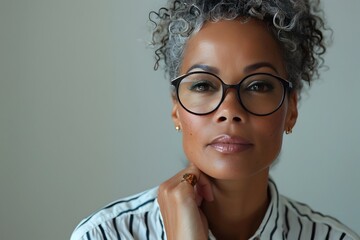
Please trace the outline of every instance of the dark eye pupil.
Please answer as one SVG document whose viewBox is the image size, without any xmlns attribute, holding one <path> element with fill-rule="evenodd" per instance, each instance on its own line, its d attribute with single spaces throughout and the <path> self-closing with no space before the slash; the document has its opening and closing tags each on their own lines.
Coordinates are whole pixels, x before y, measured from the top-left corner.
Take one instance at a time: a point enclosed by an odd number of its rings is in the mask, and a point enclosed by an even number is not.
<svg viewBox="0 0 360 240">
<path fill-rule="evenodd" d="M 269 83 L 265 83 L 266 82 L 262 83 L 255 83 L 250 86 L 249 85 L 249 90 L 254 91 L 268 91 L 272 89 L 273 88 L 271 84 Z"/>
<path fill-rule="evenodd" d="M 199 84 L 197 87 L 197 89 L 201 91 L 208 90 L 209 88 L 209 86 L 205 84 Z"/>
<path fill-rule="evenodd" d="M 191 89 L 197 91 L 197 92 L 201 92 L 210 91 L 213 87 L 210 83 L 202 81 L 198 81 L 200 82 L 194 83 L 191 87 Z"/>
<path fill-rule="evenodd" d="M 255 85 L 250 88 L 253 90 L 259 90 L 260 88 L 260 86 L 259 85 Z"/>
</svg>

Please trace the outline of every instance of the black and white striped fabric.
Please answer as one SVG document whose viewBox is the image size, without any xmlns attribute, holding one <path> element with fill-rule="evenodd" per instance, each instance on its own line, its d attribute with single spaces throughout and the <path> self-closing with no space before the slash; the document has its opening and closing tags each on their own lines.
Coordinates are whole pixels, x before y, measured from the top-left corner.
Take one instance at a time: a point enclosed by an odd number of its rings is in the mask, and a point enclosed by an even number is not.
<svg viewBox="0 0 360 240">
<path fill-rule="evenodd" d="M 110 204 L 81 222 L 71 236 L 71 240 L 105 240 L 122 239 L 126 240 L 133 239 L 166 239 L 166 236 L 162 219 L 157 201 L 157 188 L 152 189 L 130 197 L 119 200 Z M 319 239 L 324 240 L 360 240 L 359 236 L 335 219 L 314 211 L 306 205 L 295 201 L 278 194 L 275 183 L 270 178 L 269 183 L 269 188 L 271 195 L 271 200 L 263 221 L 251 240 L 267 239 L 282 240 L 280 239 L 303 240 Z M 209 229 L 209 239 L 214 240 L 215 238 Z"/>
</svg>

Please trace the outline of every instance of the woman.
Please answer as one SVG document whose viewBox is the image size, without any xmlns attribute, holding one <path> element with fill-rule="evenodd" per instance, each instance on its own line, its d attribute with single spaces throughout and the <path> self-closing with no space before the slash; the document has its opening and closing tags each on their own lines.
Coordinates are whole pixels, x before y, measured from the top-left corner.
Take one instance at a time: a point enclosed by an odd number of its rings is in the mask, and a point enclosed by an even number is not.
<svg viewBox="0 0 360 240">
<path fill-rule="evenodd" d="M 74 232 L 71 239 L 263 239 L 360 239 L 356 234 L 335 219 L 316 212 L 306 205 L 278 194 L 275 184 L 269 176 L 269 169 L 281 150 L 283 132 L 290 134 L 297 120 L 297 103 L 303 82 L 310 83 L 316 75 L 325 47 L 322 31 L 324 27 L 322 19 L 317 14 L 317 4 L 311 5 L 307 0 L 295 1 L 258 0 L 240 1 L 203 1 L 190 0 L 176 1 L 170 0 L 167 8 L 162 8 L 156 13 L 152 13 L 149 18 L 157 24 L 153 34 L 153 43 L 156 47 L 156 69 L 160 60 L 165 60 L 165 70 L 169 75 L 173 89 L 173 103 L 172 116 L 176 130 L 182 133 L 184 151 L 190 165 L 156 188 L 113 203 L 83 221 Z"/>
</svg>

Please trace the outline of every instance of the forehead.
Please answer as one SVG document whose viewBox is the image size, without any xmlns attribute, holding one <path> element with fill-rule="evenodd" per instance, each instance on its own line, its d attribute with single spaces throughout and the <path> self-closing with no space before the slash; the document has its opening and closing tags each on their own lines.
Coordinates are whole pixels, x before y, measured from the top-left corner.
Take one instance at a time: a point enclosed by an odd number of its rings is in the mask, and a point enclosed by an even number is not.
<svg viewBox="0 0 360 240">
<path fill-rule="evenodd" d="M 277 41 L 264 23 L 260 21 L 252 19 L 245 22 L 238 19 L 234 20 L 225 20 L 217 22 L 207 22 L 200 31 L 194 34 L 189 40 L 186 45 L 183 57 L 183 62 L 181 68 L 181 73 L 186 73 L 191 66 L 198 64 L 203 64 L 218 68 L 222 71 L 226 71 L 230 69 L 236 69 L 242 73 L 246 66 L 255 64 L 259 62 L 268 62 L 273 65 L 280 74 L 284 74 L 283 60 L 280 47 Z"/>
</svg>

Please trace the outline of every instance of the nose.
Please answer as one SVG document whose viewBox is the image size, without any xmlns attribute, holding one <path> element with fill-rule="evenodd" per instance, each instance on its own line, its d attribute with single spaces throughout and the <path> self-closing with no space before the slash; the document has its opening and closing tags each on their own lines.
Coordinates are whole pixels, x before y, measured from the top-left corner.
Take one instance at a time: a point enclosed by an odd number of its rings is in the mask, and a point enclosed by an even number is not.
<svg viewBox="0 0 360 240">
<path fill-rule="evenodd" d="M 225 94 L 225 97 L 223 101 L 217 110 L 215 116 L 215 118 L 218 123 L 225 122 L 243 122 L 246 120 L 247 112 L 242 106 L 238 99 L 236 89 L 228 89 Z"/>
</svg>

